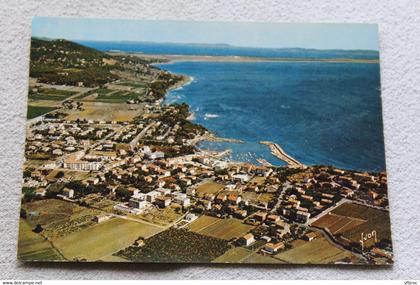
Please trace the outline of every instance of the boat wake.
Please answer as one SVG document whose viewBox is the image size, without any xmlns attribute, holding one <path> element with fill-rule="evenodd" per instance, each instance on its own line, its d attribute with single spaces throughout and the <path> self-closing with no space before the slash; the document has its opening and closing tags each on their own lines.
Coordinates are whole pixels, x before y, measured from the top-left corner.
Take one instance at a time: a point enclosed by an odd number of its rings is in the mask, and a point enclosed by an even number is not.
<svg viewBox="0 0 420 285">
<path fill-rule="evenodd" d="M 204 116 L 205 121 L 206 120 L 220 117 L 219 115 L 215 114 L 206 113 Z"/>
</svg>

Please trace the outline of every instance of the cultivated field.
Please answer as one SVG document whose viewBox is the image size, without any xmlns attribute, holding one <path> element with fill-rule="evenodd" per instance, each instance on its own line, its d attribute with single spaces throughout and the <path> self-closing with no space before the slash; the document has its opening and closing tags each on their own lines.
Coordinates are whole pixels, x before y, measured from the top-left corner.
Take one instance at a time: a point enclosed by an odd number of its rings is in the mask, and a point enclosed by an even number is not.
<svg viewBox="0 0 420 285">
<path fill-rule="evenodd" d="M 255 252 L 253 253 L 242 261 L 242 263 L 257 264 L 281 264 L 286 263 L 286 262 L 279 260 L 267 255 L 263 255 Z"/>
<path fill-rule="evenodd" d="M 196 190 L 197 194 L 198 197 L 202 197 L 206 195 L 207 194 L 215 194 L 217 193 L 224 188 L 224 185 L 211 181 L 207 181 L 209 182 L 205 182 L 199 185 Z"/>
<path fill-rule="evenodd" d="M 226 240 L 229 240 L 233 238 L 237 238 L 241 236 L 250 231 L 253 227 L 249 225 L 243 224 L 242 221 L 233 218 L 229 219 L 221 219 L 214 217 L 206 216 L 202 216 L 190 225 L 189 224 L 189 229 L 194 232 L 204 235 Z"/>
<path fill-rule="evenodd" d="M 377 237 L 378 241 L 382 239 L 391 239 L 389 213 L 387 212 L 361 205 L 350 203 L 345 203 L 333 210 L 330 215 L 327 215 L 315 221 L 312 225 L 322 228 L 328 229 L 333 234 L 339 234 L 346 239 L 350 240 L 352 242 L 359 243 L 361 233 L 367 234 L 374 230 L 377 232 Z"/>
<path fill-rule="evenodd" d="M 94 93 L 86 96 L 82 96 L 78 98 L 78 100 L 86 102 L 97 101 L 95 102 L 114 103 L 125 103 L 129 100 L 134 100 L 138 98 L 139 96 L 143 95 L 145 90 L 141 89 L 135 92 L 127 91 L 123 91 L 107 89 L 97 89 L 96 94 Z"/>
<path fill-rule="evenodd" d="M 222 255 L 218 257 L 211 262 L 216 263 L 258 263 L 262 264 L 285 263 L 285 262 L 274 258 L 268 255 L 263 255 L 256 252 L 256 248 L 262 247 L 259 245 L 253 249 L 241 247 L 236 247 L 229 250 Z"/>
<path fill-rule="evenodd" d="M 242 195 L 244 199 L 254 203 L 263 202 L 267 203 L 274 199 L 275 197 L 275 195 L 274 194 L 266 193 L 245 192 L 243 192 Z"/>
<path fill-rule="evenodd" d="M 266 179 L 265 177 L 256 176 L 254 177 L 250 180 L 248 184 L 255 184 L 259 186 L 263 184 L 264 183 Z"/>
<path fill-rule="evenodd" d="M 181 217 L 183 215 L 180 213 L 178 213 L 177 208 L 173 206 L 171 206 L 163 209 L 159 209 L 153 208 L 149 210 L 147 210 L 143 213 L 134 217 L 139 218 L 155 224 L 162 225 L 167 225 L 175 221 Z"/>
<path fill-rule="evenodd" d="M 29 94 L 28 99 L 31 100 L 45 100 L 60 101 L 65 100 L 65 99 L 78 93 L 77 91 L 63 90 L 56 89 L 52 88 L 43 88 L 38 91 L 38 92 L 33 94 Z"/>
<path fill-rule="evenodd" d="M 329 243 L 324 237 L 320 237 L 310 242 L 300 241 L 297 243 L 293 244 L 293 248 L 279 253 L 274 257 L 288 263 L 311 264 L 317 264 L 322 263 L 324 264 L 333 263 L 345 260 L 356 260 L 356 258 L 351 252 L 343 250 Z"/>
<path fill-rule="evenodd" d="M 42 261 L 46 260 L 51 261 L 57 261 L 64 260 L 58 252 L 53 248 L 51 244 L 40 235 L 33 232 L 31 226 L 24 220 L 20 219 L 19 224 L 19 232 L 18 247 L 17 251 L 18 259 L 23 261 L 27 260 L 34 261 Z"/>
<path fill-rule="evenodd" d="M 316 227 L 328 229 L 330 233 L 334 235 L 343 233 L 352 229 L 366 222 L 366 220 L 359 219 L 345 216 L 337 215 L 332 213 L 328 213 L 328 214 L 315 221 L 315 222 L 311 225 Z"/>
<path fill-rule="evenodd" d="M 81 231 L 69 235 L 54 241 L 54 245 L 63 253 L 66 258 L 71 259 L 84 259 L 92 261 L 101 259 L 102 258 L 129 246 L 137 239 L 140 237 L 146 238 L 155 234 L 161 230 L 160 228 L 138 222 L 131 221 L 118 218 L 114 218 L 107 221 L 90 227 Z"/>
<path fill-rule="evenodd" d="M 43 233 L 51 239 L 56 239 L 76 231 L 79 231 L 93 224 L 92 218 L 96 215 L 100 213 L 100 211 L 94 210 L 79 206 L 73 203 L 55 199 L 49 199 L 45 200 L 41 200 L 23 204 L 22 206 L 27 212 L 27 222 L 29 222 L 30 226 L 35 227 L 36 224 L 40 224 L 44 229 Z"/>
<path fill-rule="evenodd" d="M 90 176 L 89 172 L 83 171 L 79 171 L 64 169 L 55 169 L 53 170 L 46 176 L 47 180 L 51 180 L 55 178 L 56 175 L 60 172 L 61 172 L 65 175 L 63 177 L 68 179 L 71 178 L 74 180 L 82 180 L 86 179 Z"/>
<path fill-rule="evenodd" d="M 83 105 L 84 110 L 71 112 L 69 114 L 65 119 L 70 120 L 83 119 L 92 120 L 115 121 L 129 121 L 138 115 L 142 113 L 142 108 L 138 105 L 133 105 L 122 103 L 112 103 L 90 102 L 84 102 Z"/>
<path fill-rule="evenodd" d="M 49 112 L 57 108 L 53 107 L 43 106 L 38 106 L 28 105 L 27 112 L 27 119 L 32 119 L 36 117 L 40 116 Z"/>
<path fill-rule="evenodd" d="M 229 250 L 222 255 L 213 260 L 212 262 L 217 263 L 239 263 L 252 254 L 252 251 L 242 247 L 236 247 Z"/>
</svg>

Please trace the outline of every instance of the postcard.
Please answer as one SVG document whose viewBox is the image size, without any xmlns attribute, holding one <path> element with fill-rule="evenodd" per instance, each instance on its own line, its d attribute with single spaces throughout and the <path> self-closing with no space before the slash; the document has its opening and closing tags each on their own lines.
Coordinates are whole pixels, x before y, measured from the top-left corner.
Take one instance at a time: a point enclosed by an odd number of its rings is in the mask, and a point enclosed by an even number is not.
<svg viewBox="0 0 420 285">
<path fill-rule="evenodd" d="M 37 17 L 32 20 L 25 153 L 17 256 L 20 261 L 203 263 L 388 265 L 393 263 L 382 119 L 378 37 L 378 27 L 373 24 L 322 24 L 117 20 Z"/>
</svg>

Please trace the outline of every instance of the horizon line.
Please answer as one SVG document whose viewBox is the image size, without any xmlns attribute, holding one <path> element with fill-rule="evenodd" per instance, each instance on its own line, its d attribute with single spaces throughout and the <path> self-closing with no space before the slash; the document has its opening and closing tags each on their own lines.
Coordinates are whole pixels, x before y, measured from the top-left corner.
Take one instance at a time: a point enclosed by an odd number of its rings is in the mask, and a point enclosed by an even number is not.
<svg viewBox="0 0 420 285">
<path fill-rule="evenodd" d="M 78 39 L 58 38 L 54 38 L 42 36 L 37 36 L 31 35 L 31 38 L 54 40 L 65 40 L 77 43 L 84 42 L 93 42 L 106 43 L 104 42 L 113 43 L 122 43 L 126 42 L 131 43 L 140 43 L 163 44 L 186 45 L 192 45 L 215 46 L 225 46 L 237 48 L 263 49 L 269 50 L 284 49 L 298 49 L 303 50 L 326 51 L 364 51 L 378 53 L 379 55 L 379 50 L 373 49 L 337 49 L 339 48 L 324 49 L 308 47 L 299 47 L 295 46 L 285 47 L 287 46 L 281 47 L 266 47 L 246 46 L 234 45 L 226 43 L 204 43 L 182 42 L 171 42 L 163 41 L 165 42 L 153 41 L 149 41 L 127 40 L 100 40 Z"/>
</svg>

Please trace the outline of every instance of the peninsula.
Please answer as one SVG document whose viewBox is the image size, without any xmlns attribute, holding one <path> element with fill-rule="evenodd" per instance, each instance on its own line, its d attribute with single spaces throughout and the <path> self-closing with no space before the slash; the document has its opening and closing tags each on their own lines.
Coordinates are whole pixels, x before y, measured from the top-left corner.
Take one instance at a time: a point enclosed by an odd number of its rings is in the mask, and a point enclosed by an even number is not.
<svg viewBox="0 0 420 285">
<path fill-rule="evenodd" d="M 164 61 L 171 62 L 209 62 L 319 62 L 342 63 L 370 63 L 375 64 L 379 63 L 379 59 L 350 58 L 295 58 L 287 57 L 283 58 L 279 57 L 262 57 L 240 56 L 216 56 L 194 55 L 175 55 L 163 54 L 155 55 L 151 54 L 135 53 L 128 53 L 131 55 L 152 60 Z M 120 52 L 107 52 L 111 55 L 116 54 L 114 55 L 123 54 Z"/>
</svg>

